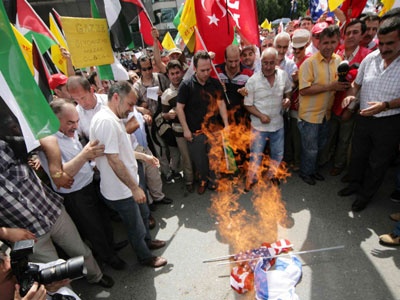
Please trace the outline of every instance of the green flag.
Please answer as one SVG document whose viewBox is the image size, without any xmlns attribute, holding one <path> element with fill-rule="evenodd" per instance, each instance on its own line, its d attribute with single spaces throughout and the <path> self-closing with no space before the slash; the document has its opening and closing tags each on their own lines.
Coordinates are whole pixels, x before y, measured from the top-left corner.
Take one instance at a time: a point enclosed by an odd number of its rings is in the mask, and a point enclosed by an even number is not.
<svg viewBox="0 0 400 300">
<path fill-rule="evenodd" d="M 121 64 L 115 57 L 115 54 L 114 56 L 114 62 L 113 64 L 103 65 L 97 66 L 98 75 L 101 80 L 128 80 L 129 78 L 127 71 L 124 68 Z M 101 18 L 95 0 L 90 0 L 91 12 L 92 18 Z M 132 41 L 130 45 L 127 47 L 131 47 L 134 48 L 133 41 Z"/>
<path fill-rule="evenodd" d="M 18 119 L 24 136 L 28 151 L 30 151 L 38 145 L 36 140 L 56 132 L 59 128 L 59 121 L 51 109 L 35 81 L 25 60 L 15 37 L 12 31 L 4 6 L 3 1 L 0 1 L 0 96 Z"/>
</svg>

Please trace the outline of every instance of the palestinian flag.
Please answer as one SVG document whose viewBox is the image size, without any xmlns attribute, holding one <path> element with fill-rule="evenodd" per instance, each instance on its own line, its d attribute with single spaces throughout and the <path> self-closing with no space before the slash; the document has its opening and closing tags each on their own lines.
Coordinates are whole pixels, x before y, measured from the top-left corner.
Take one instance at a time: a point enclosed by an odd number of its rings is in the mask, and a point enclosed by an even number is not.
<svg viewBox="0 0 400 300">
<path fill-rule="evenodd" d="M 15 27 L 26 37 L 28 41 L 32 42 L 32 36 L 34 36 L 41 52 L 42 53 L 46 52 L 51 46 L 56 44 L 56 42 L 50 31 L 46 25 L 40 17 L 36 13 L 31 6 L 26 0 L 17 0 L 16 17 L 16 22 Z"/>
<path fill-rule="evenodd" d="M 59 129 L 59 121 L 52 111 L 32 76 L 28 67 L 12 30 L 2 1 L 0 1 L 0 97 L 18 120 L 24 137 L 28 153 L 39 145 L 38 139 L 54 133 Z M 2 119 L 7 118 L 7 116 L 2 115 Z M 4 115 L 4 109 L 0 111 Z"/>
<path fill-rule="evenodd" d="M 125 17 L 122 11 L 121 5 L 119 0 L 104 0 L 105 9 L 106 17 L 110 31 L 110 37 L 112 46 L 114 51 L 124 51 L 132 42 L 133 44 L 131 33 L 129 29 L 128 22 Z M 92 18 L 99 18 L 97 7 L 95 9 L 95 0 L 91 0 Z"/>
<path fill-rule="evenodd" d="M 32 44 L 32 53 L 34 69 L 34 77 L 36 82 L 43 94 L 45 98 L 50 103 L 52 99 L 52 95 L 51 90 L 49 85 L 50 73 L 48 69 L 44 58 L 40 52 L 36 43 L 35 39 L 33 37 Z"/>
<path fill-rule="evenodd" d="M 118 59 L 117 59 L 114 54 L 114 63 L 110 65 L 105 65 L 97 66 L 98 73 L 100 80 L 128 80 L 129 76 L 126 70 L 122 65 Z M 90 0 L 92 18 L 100 18 L 100 16 L 95 0 Z"/>
</svg>

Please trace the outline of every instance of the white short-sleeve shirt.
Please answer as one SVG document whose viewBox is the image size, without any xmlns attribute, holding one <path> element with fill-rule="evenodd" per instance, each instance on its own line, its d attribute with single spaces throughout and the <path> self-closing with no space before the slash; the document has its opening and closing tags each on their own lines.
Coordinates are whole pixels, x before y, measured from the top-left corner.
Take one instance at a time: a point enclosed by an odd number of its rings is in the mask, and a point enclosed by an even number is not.
<svg viewBox="0 0 400 300">
<path fill-rule="evenodd" d="M 90 128 L 90 141 L 98 139 L 105 147 L 104 154 L 118 154 L 120 160 L 122 161 L 137 184 L 139 183 L 138 172 L 138 168 L 129 134 L 126 131 L 123 121 L 116 116 L 110 109 L 108 106 L 103 106 L 99 112 L 93 117 Z M 103 196 L 109 200 L 118 200 L 125 199 L 132 196 L 132 192 L 117 176 L 111 167 L 107 159 L 106 155 L 96 158 L 96 165 L 100 172 L 101 179 L 100 184 L 100 189 Z"/>
</svg>

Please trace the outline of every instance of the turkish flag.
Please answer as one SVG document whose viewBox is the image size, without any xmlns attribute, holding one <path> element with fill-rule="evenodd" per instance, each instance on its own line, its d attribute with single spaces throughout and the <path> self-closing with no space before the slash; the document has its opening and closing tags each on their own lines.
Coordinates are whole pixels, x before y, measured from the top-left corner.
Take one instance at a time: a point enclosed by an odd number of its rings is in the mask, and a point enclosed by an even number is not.
<svg viewBox="0 0 400 300">
<path fill-rule="evenodd" d="M 228 6 L 230 14 L 236 25 L 236 29 L 239 33 L 245 44 L 251 44 L 259 46 L 260 41 L 259 37 L 258 20 L 256 0 L 237 0 L 233 1 L 227 1 Z"/>
<path fill-rule="evenodd" d="M 229 15 L 228 8 L 229 1 L 221 0 L 195 0 L 195 7 L 197 22 L 197 27 L 200 34 L 208 51 L 213 51 L 216 55 L 214 61 L 217 64 L 224 62 L 224 52 L 226 47 L 231 44 L 234 38 L 234 23 Z"/>
<path fill-rule="evenodd" d="M 365 7 L 367 0 L 345 0 L 340 8 L 344 13 L 346 17 L 347 22 L 348 22 L 353 19 L 359 17 Z"/>
</svg>

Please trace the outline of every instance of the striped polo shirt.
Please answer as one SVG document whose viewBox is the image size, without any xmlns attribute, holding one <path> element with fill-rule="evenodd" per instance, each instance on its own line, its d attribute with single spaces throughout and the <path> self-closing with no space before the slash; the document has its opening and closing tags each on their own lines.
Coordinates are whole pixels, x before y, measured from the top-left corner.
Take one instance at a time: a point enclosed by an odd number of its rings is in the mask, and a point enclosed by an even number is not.
<svg viewBox="0 0 400 300">
<path fill-rule="evenodd" d="M 299 90 L 309 87 L 315 84 L 325 85 L 337 80 L 337 68 L 341 60 L 340 56 L 333 54 L 331 59 L 329 62 L 318 52 L 304 61 L 299 70 Z M 329 120 L 334 99 L 335 91 L 327 91 L 317 94 L 304 96 L 300 95 L 299 100 L 299 118 L 307 122 L 317 124 L 322 124 L 324 117 Z"/>
</svg>

